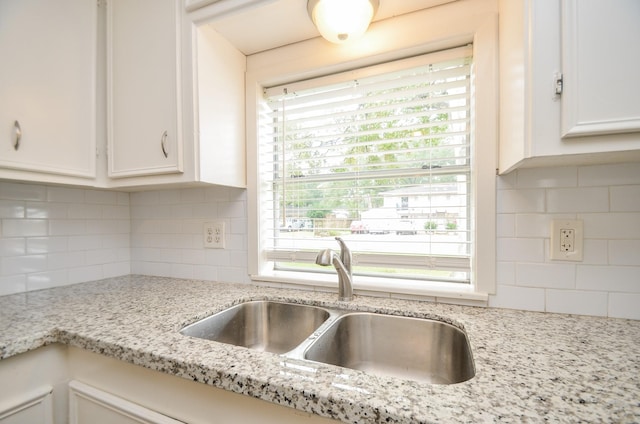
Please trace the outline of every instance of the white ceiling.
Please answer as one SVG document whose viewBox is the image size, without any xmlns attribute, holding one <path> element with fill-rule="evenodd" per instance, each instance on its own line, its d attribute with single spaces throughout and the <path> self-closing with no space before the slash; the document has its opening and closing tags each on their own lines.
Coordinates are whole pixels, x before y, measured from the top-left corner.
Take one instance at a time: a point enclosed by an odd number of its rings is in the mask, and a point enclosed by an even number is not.
<svg viewBox="0 0 640 424">
<path fill-rule="evenodd" d="M 237 49 L 246 55 L 252 54 L 320 36 L 318 32 L 308 16 L 306 0 L 263 0 L 249 2 L 243 7 L 238 8 L 231 12 L 222 14 L 210 22 L 211 26 L 234 45 Z M 380 6 L 373 22 L 451 2 L 457 0 L 380 0 Z M 226 0 L 218 0 L 219 5 Z"/>
</svg>

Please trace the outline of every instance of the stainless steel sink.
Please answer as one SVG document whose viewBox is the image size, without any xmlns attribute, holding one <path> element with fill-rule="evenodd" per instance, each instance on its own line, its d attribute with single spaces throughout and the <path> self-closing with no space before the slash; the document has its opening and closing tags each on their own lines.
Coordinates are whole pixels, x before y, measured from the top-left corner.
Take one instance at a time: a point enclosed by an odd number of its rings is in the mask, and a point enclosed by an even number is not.
<svg viewBox="0 0 640 424">
<path fill-rule="evenodd" d="M 473 377 L 475 373 L 471 350 L 465 333 L 457 327 L 439 321 L 368 313 L 349 313 L 340 317 L 308 347 L 303 358 L 311 360 L 369 372 L 377 374 L 439 384 L 449 384 L 463 382 Z"/>
<path fill-rule="evenodd" d="M 273 353 L 283 353 L 292 350 L 310 336 L 330 315 L 328 311 L 322 308 L 312 306 L 270 301 L 252 301 L 236 305 L 230 308 L 183 328 L 179 333 L 186 335 Z"/>
<path fill-rule="evenodd" d="M 472 378 L 475 372 L 471 349 L 465 332 L 457 327 L 440 321 L 337 309 L 273 301 L 251 301 L 236 305 L 179 330 L 181 334 L 263 351 L 280 354 L 286 357 L 318 362 L 364 371 L 374 374 L 439 384 L 450 384 L 462 382 Z"/>
</svg>

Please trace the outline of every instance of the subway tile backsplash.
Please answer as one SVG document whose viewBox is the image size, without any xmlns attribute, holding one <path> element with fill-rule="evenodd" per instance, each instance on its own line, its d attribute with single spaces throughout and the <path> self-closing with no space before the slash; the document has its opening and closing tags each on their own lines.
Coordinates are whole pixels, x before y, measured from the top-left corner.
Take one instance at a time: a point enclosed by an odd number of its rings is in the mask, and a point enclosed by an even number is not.
<svg viewBox="0 0 640 424">
<path fill-rule="evenodd" d="M 76 283 L 130 273 L 130 241 L 129 194 L 124 193 L 0 181 L 0 295 L 35 290 Z"/>
<path fill-rule="evenodd" d="M 131 273 L 222 281 L 249 282 L 247 274 L 247 206 L 245 190 L 220 187 L 156 190 L 131 193 L 0 182 L 0 294 L 16 293 Z M 593 315 L 640 319 L 640 163 L 610 165 L 523 169 L 498 177 L 497 234 L 497 294 L 490 296 L 489 306 L 540 311 Z M 584 220 L 584 262 L 551 261 L 549 257 L 551 220 L 561 218 Z M 210 220 L 225 221 L 227 236 L 225 249 L 204 249 L 202 238 L 203 223 Z"/>
<path fill-rule="evenodd" d="M 521 169 L 498 178 L 497 233 L 497 294 L 490 297 L 490 306 L 513 308 L 541 311 L 640 319 L 640 163 L 549 168 Z M 549 257 L 550 243 L 550 224 L 552 219 L 582 219 L 584 223 L 584 260 L 580 262 L 551 261 Z"/>
</svg>

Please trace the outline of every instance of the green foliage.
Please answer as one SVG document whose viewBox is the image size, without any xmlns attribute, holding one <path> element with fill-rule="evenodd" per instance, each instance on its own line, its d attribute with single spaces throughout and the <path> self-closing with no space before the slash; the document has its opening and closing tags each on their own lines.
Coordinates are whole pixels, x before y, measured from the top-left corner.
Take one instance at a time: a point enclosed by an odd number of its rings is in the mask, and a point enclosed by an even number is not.
<svg viewBox="0 0 640 424">
<path fill-rule="evenodd" d="M 426 221 L 424 225 L 424 229 L 428 231 L 432 231 L 436 229 L 437 229 L 437 223 L 433 221 Z"/>
</svg>

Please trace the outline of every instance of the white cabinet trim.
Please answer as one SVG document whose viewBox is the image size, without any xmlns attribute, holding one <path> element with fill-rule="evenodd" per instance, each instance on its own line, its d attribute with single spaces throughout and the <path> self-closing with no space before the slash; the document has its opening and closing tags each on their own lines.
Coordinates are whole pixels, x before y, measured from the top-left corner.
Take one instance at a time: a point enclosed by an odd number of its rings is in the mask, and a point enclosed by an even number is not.
<svg viewBox="0 0 640 424">
<path fill-rule="evenodd" d="M 69 420 L 70 424 L 81 424 L 78 420 L 78 410 L 79 402 L 85 401 L 93 403 L 124 416 L 132 419 L 141 423 L 154 424 L 185 424 L 181 421 L 178 421 L 108 393 L 87 385 L 75 380 L 69 381 Z"/>
<path fill-rule="evenodd" d="M 0 421 L 1 421 L 28 409 L 41 405 L 44 410 L 49 412 L 43 416 L 45 420 L 42 424 L 53 424 L 53 412 L 52 395 L 53 389 L 49 386 L 45 386 L 41 388 L 28 393 L 20 397 L 7 400 L 3 400 L 0 404 Z"/>
</svg>

